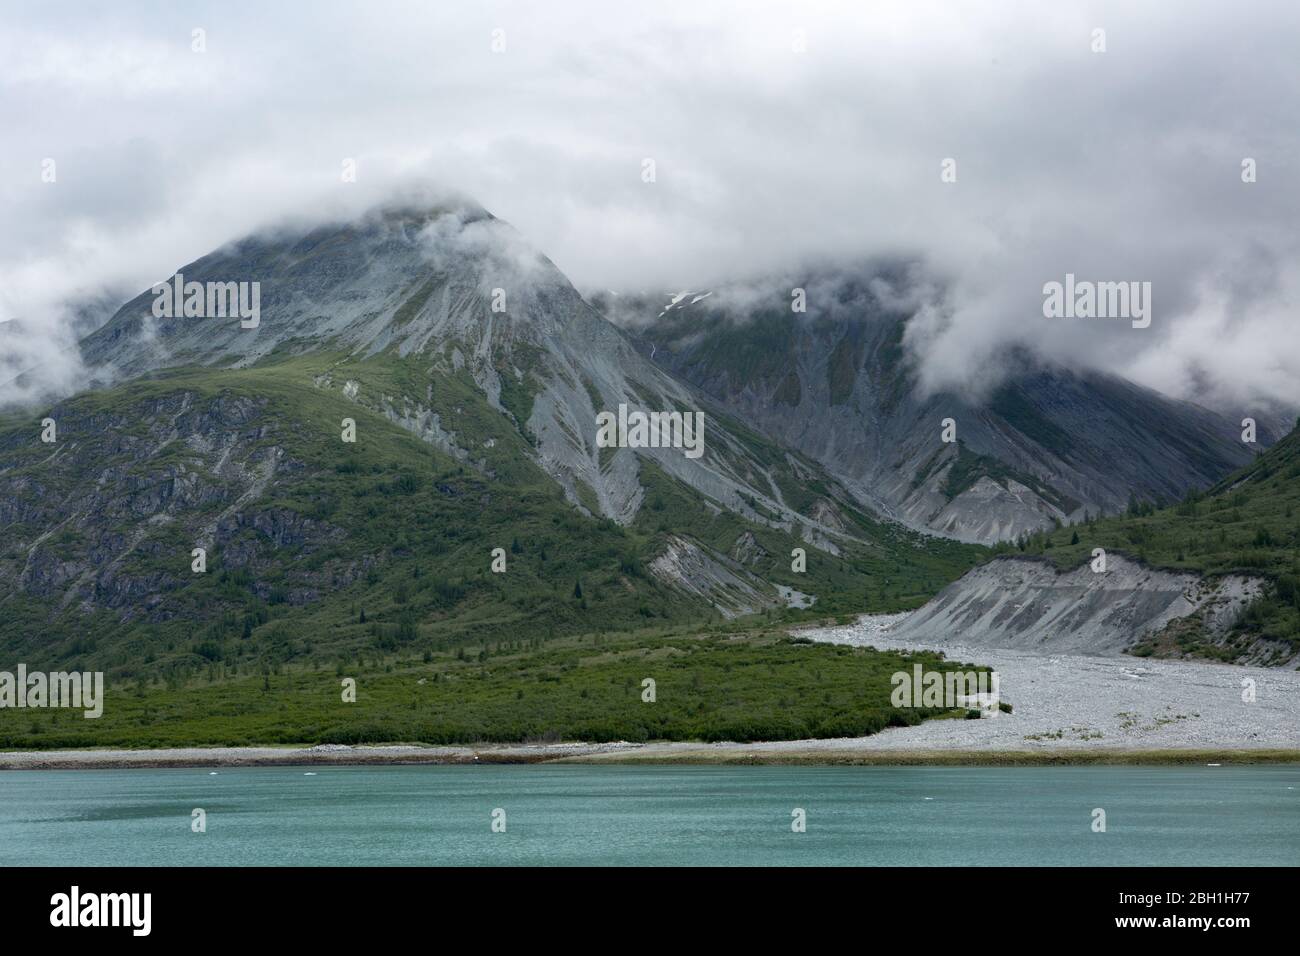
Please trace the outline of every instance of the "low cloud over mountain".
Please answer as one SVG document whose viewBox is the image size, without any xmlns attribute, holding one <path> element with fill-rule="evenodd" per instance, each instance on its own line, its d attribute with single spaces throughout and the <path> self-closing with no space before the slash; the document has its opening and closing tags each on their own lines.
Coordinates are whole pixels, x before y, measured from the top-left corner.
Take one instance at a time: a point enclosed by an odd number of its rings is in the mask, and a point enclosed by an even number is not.
<svg viewBox="0 0 1300 956">
<path fill-rule="evenodd" d="M 606 5 L 499 3 L 476 17 L 425 3 L 392 4 L 386 17 L 365 17 L 354 4 L 320 3 L 310 18 L 286 9 L 201 4 L 179 9 L 86 8 L 75 20 L 34 8 L 12 16 L 0 41 L 0 111 L 8 147 L 0 161 L 0 320 L 21 320 L 5 334 L 0 400 L 28 399 L 77 385 L 75 308 L 107 289 L 137 291 L 224 242 L 291 214 L 350 215 L 413 181 L 460 188 L 514 226 L 581 287 L 666 291 L 788 271 L 806 263 L 885 255 L 920 262 L 945 294 L 914 320 L 908 338 L 924 388 L 990 389 L 1018 345 L 1058 362 L 1120 374 L 1172 395 L 1227 407 L 1263 398 L 1289 407 L 1300 392 L 1300 350 L 1293 318 L 1300 285 L 1294 52 L 1300 10 L 1283 0 L 1256 0 L 1230 12 L 1213 3 L 1055 6 L 990 0 L 980 3 L 656 5 L 611 16 Z M 1041 286 L 1070 274 L 1089 281 L 1151 281 L 1154 322 L 1140 331 L 1120 322 L 1044 319 Z"/>
</svg>

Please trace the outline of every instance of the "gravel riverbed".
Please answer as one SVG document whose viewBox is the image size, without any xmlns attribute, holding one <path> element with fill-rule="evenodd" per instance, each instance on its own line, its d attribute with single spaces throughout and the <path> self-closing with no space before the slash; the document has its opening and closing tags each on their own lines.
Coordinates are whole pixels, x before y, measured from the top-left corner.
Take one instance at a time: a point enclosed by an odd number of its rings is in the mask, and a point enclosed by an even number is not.
<svg viewBox="0 0 1300 956">
<path fill-rule="evenodd" d="M 803 630 L 798 633 L 814 640 L 891 650 L 940 649 L 953 662 L 986 665 L 998 672 L 1001 698 L 1013 705 L 1013 713 L 985 719 L 929 721 L 914 727 L 892 729 L 854 743 L 866 748 L 993 750 L 1048 748 L 1160 749 L 1175 748 L 1300 748 L 1300 671 L 1187 661 L 1164 661 L 1119 655 L 1091 656 L 963 646 L 958 640 L 902 641 L 891 638 L 891 629 L 907 615 L 872 615 L 846 626 Z M 1254 681 L 1254 701 L 1243 701 L 1243 681 Z"/>
</svg>

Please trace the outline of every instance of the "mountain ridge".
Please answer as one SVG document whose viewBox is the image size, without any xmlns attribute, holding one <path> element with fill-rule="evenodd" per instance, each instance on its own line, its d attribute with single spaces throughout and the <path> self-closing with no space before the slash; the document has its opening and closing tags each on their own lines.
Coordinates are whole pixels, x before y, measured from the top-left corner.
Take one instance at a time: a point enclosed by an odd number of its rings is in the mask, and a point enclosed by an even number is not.
<svg viewBox="0 0 1300 956">
<path fill-rule="evenodd" d="M 905 343 L 906 327 L 917 308 L 906 293 L 906 270 L 877 264 L 875 276 L 833 274 L 806 281 L 809 313 L 794 314 L 789 293 L 769 284 L 759 293 L 745 286 L 735 295 L 723 288 L 706 298 L 696 291 L 667 302 L 633 296 L 595 295 L 596 304 L 638 339 L 642 354 L 705 391 L 758 429 L 816 459 L 866 503 L 913 528 L 986 544 L 1125 508 L 1130 499 L 1174 501 L 1192 488 L 1205 487 L 1252 459 L 1254 452 L 1237 440 L 1240 429 L 1221 414 L 1164 396 L 1113 375 L 1049 366 L 1025 353 L 1008 356 L 1010 376 L 985 399 L 974 401 L 954 393 L 919 394 Z M 1275 437 L 1269 423 L 1260 423 L 1261 449 Z M 952 419 L 956 441 L 942 442 L 942 425 Z"/>
</svg>

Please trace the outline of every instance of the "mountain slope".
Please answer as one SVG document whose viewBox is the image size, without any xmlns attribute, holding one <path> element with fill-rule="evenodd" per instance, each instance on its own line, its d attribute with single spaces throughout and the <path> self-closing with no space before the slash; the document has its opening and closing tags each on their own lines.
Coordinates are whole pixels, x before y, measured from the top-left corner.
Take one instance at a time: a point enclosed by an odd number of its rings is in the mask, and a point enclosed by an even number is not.
<svg viewBox="0 0 1300 956">
<path fill-rule="evenodd" d="M 824 545 L 834 528 L 787 500 L 787 492 L 805 483 L 815 465 L 790 457 L 702 400 L 699 395 L 641 357 L 624 336 L 591 308 L 551 263 L 527 246 L 510 227 L 474 206 L 429 210 L 381 208 L 359 221 L 242 240 L 181 268 L 186 282 L 259 282 L 262 316 L 258 328 L 244 329 L 236 319 L 154 319 L 148 291 L 125 305 L 105 326 L 87 338 L 83 349 L 88 365 L 111 365 L 127 376 L 159 368 L 196 364 L 220 368 L 243 368 L 285 356 L 330 350 L 346 363 L 382 354 L 408 361 L 401 381 L 381 382 L 388 391 L 351 393 L 474 468 L 488 469 L 480 449 L 448 432 L 448 412 L 432 407 L 431 381 L 452 379 L 478 390 L 492 408 L 511 417 L 532 447 L 528 455 L 563 487 L 572 502 L 624 525 L 634 519 L 645 498 L 639 463 L 647 460 L 728 509 L 760 523 L 798 528 L 807 541 Z M 645 411 L 704 410 L 707 421 L 704 455 L 696 460 L 673 448 L 596 448 L 596 415 L 622 406 Z M 351 388 L 335 368 L 319 380 L 326 388 Z"/>
<path fill-rule="evenodd" d="M 381 654 L 669 624 L 809 605 L 820 613 L 916 606 L 976 560 L 978 549 L 922 537 L 871 515 L 815 462 L 768 441 L 639 356 L 624 335 L 588 307 L 556 269 L 480 210 L 388 210 L 356 222 L 244 240 L 180 269 L 187 281 L 261 282 L 261 321 L 251 329 L 230 318 L 153 319 L 149 292 L 131 301 L 83 343 L 88 362 L 113 365 L 122 383 L 0 422 L 0 604 L 6 607 L 0 646 L 29 662 L 91 662 L 123 674 L 163 675 Z M 704 454 L 691 459 L 679 448 L 596 448 L 595 413 L 622 404 L 650 410 L 702 408 L 708 418 Z M 207 572 L 191 571 L 192 549 L 207 550 Z M 39 440 L 45 416 L 58 423 L 53 444 Z M 807 572 L 791 570 L 795 548 L 807 550 Z M 505 312 L 492 311 L 496 288 L 505 290 Z M 504 551 L 505 573 L 490 570 L 497 549 Z M 355 422 L 355 443 L 343 440 L 345 418 Z"/>
<path fill-rule="evenodd" d="M 1021 357 L 1016 374 L 981 403 L 952 394 L 918 395 L 903 342 L 910 311 L 896 291 L 907 283 L 903 272 L 885 270 L 874 276 L 823 275 L 807 281 L 808 313 L 791 312 L 789 289 L 721 289 L 715 294 L 687 293 L 665 303 L 650 297 L 604 295 L 595 304 L 638 336 L 643 353 L 724 404 L 760 430 L 816 459 L 867 503 L 909 525 L 965 540 L 990 543 L 1093 514 L 1122 510 L 1131 499 L 1174 501 L 1193 488 L 1204 488 L 1254 456 L 1231 421 L 1192 404 L 1176 401 L 1112 376 L 1045 367 Z M 942 421 L 955 421 L 957 442 L 941 441 Z M 1267 426 L 1260 426 L 1261 444 L 1271 439 Z"/>
</svg>

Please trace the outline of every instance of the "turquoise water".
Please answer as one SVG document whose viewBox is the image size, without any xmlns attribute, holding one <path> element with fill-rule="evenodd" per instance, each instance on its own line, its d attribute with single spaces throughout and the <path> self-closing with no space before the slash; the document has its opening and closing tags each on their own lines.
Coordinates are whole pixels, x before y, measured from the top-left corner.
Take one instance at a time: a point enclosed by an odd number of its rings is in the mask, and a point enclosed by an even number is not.
<svg viewBox="0 0 1300 956">
<path fill-rule="evenodd" d="M 1300 767 L 859 768 L 524 765 L 520 766 L 263 768 L 208 770 L 21 771 L 0 773 L 0 865 L 356 865 L 515 864 L 732 865 L 1300 865 Z M 207 833 L 190 832 L 193 808 L 207 811 Z M 1107 833 L 1091 832 L 1092 810 L 1106 810 Z M 791 832 L 792 809 L 806 810 L 807 832 Z M 491 814 L 505 810 L 506 833 L 491 832 Z"/>
</svg>

